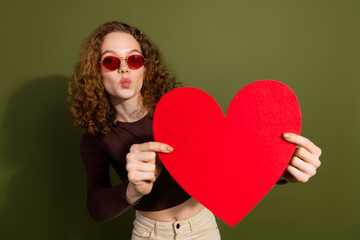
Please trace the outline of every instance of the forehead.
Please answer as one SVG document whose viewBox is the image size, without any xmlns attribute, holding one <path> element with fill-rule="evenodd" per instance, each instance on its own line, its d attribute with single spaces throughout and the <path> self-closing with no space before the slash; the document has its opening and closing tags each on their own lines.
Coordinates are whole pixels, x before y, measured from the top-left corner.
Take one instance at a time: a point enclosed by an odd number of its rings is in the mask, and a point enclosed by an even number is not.
<svg viewBox="0 0 360 240">
<path fill-rule="evenodd" d="M 120 54 L 126 53 L 130 51 L 137 50 L 141 53 L 141 49 L 140 45 L 135 38 L 131 35 L 126 33 L 120 32 L 112 32 L 104 37 L 104 40 L 101 47 L 101 53 L 103 53 L 106 51 L 112 51 L 116 52 Z"/>
</svg>

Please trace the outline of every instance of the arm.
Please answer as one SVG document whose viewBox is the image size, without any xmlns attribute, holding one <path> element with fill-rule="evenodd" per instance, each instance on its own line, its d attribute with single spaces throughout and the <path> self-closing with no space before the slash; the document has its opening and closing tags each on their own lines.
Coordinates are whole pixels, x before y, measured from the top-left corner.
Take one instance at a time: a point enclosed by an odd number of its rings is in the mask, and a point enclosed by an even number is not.
<svg viewBox="0 0 360 240">
<path fill-rule="evenodd" d="M 89 135 L 84 135 L 81 140 L 80 150 L 81 148 L 81 156 L 86 170 L 87 184 L 87 208 L 92 218 L 96 221 L 101 221 L 119 216 L 120 215 L 132 206 L 126 199 L 126 191 L 128 184 L 127 180 L 116 186 L 111 186 L 111 182 L 109 172 L 109 166 L 108 155 L 97 141 L 96 138 Z"/>
<path fill-rule="evenodd" d="M 318 147 L 308 139 L 299 135 L 291 133 L 285 133 L 283 138 L 289 142 L 299 145 L 295 152 L 292 158 L 283 175 L 278 182 L 279 184 L 283 184 L 287 182 L 300 182 L 304 183 L 308 181 L 312 177 L 316 174 L 316 170 L 321 164 L 320 159 L 319 159 L 322 153 L 321 149 Z"/>
<path fill-rule="evenodd" d="M 87 207 L 92 218 L 97 221 L 115 218 L 120 215 L 132 206 L 138 203 L 142 196 L 150 193 L 154 182 L 161 172 L 162 166 L 161 162 L 156 160 L 156 152 L 161 152 L 166 153 L 172 151 L 172 148 L 165 144 L 152 142 L 131 145 L 130 151 L 126 157 L 126 169 L 128 172 L 128 179 L 116 186 L 111 186 L 109 171 L 109 163 L 108 158 L 111 158 L 102 147 L 95 137 L 84 135 L 81 141 L 81 155 L 85 166 L 87 177 Z"/>
</svg>

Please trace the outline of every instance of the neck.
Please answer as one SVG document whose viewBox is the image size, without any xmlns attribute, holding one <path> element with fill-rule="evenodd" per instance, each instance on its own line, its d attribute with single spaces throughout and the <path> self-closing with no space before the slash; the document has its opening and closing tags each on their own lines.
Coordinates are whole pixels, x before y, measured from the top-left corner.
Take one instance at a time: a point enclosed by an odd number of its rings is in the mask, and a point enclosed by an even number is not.
<svg viewBox="0 0 360 240">
<path fill-rule="evenodd" d="M 135 99 L 119 100 L 115 100 L 111 99 L 111 101 L 116 113 L 116 120 L 120 121 L 121 122 L 134 122 L 144 117 L 148 112 L 144 108 L 140 97 L 139 97 Z"/>
</svg>

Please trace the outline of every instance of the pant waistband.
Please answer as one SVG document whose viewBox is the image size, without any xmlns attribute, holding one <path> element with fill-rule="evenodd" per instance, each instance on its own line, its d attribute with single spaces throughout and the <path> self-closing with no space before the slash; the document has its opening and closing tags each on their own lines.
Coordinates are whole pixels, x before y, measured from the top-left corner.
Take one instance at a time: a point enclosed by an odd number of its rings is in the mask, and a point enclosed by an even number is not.
<svg viewBox="0 0 360 240">
<path fill-rule="evenodd" d="M 146 226 L 151 227 L 155 227 L 159 229 L 170 229 L 189 228 L 189 230 L 191 230 L 191 226 L 195 224 L 201 219 L 202 219 L 204 215 L 209 214 L 213 215 L 212 214 L 208 209 L 204 207 L 201 211 L 190 218 L 189 219 L 171 222 L 162 222 L 154 220 L 144 216 L 136 210 L 136 217 L 138 221 L 139 221 Z"/>
</svg>

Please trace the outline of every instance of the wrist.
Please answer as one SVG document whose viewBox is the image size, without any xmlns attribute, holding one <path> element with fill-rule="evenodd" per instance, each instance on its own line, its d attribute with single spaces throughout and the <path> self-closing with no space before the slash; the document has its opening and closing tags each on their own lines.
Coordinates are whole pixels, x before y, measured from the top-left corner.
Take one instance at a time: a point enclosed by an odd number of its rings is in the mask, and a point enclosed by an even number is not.
<svg viewBox="0 0 360 240">
<path fill-rule="evenodd" d="M 129 182 L 127 187 L 126 194 L 126 200 L 127 200 L 129 204 L 134 205 L 138 203 L 142 197 L 143 195 L 140 194 L 136 189 L 133 183 Z"/>
</svg>

